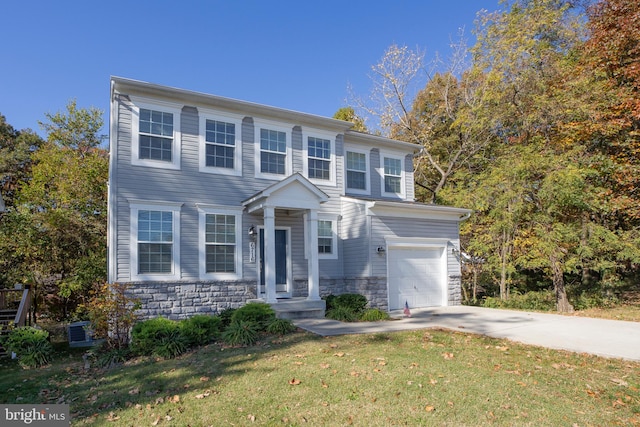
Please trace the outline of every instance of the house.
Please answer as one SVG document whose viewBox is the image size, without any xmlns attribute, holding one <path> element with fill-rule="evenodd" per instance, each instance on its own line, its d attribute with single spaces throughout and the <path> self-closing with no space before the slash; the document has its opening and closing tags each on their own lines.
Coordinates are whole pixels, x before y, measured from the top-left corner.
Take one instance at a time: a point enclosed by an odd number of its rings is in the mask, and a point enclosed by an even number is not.
<svg viewBox="0 0 640 427">
<path fill-rule="evenodd" d="M 403 308 L 460 304 L 459 223 L 471 214 L 467 209 L 423 204 L 414 202 L 413 159 L 419 146 L 353 131 L 349 122 L 117 77 L 111 80 L 108 269 L 109 282 L 131 283 L 134 295 L 141 300 L 143 316 L 187 317 L 199 313 L 213 313 L 254 300 L 263 300 L 281 309 L 288 303 L 311 315 L 324 313 L 323 295 L 355 292 L 365 295 L 372 306 L 387 310 Z"/>
</svg>

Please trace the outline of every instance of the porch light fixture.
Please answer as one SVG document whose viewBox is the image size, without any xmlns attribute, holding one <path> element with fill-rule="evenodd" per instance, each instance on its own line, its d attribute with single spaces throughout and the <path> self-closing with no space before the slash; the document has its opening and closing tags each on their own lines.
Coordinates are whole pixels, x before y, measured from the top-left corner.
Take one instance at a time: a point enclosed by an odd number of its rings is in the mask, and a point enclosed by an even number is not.
<svg viewBox="0 0 640 427">
<path fill-rule="evenodd" d="M 383 246 L 378 246 L 377 249 L 377 253 L 385 253 L 386 251 L 385 247 Z"/>
<path fill-rule="evenodd" d="M 255 240 L 256 236 L 256 230 L 254 225 L 251 225 L 248 230 L 248 234 L 251 239 L 254 240 Z"/>
</svg>

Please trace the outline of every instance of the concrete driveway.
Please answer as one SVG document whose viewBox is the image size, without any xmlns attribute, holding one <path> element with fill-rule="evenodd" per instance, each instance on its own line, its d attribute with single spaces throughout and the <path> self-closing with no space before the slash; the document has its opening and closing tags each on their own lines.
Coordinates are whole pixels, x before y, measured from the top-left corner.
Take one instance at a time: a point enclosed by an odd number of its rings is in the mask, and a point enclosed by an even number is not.
<svg viewBox="0 0 640 427">
<path fill-rule="evenodd" d="M 559 315 L 464 306 L 451 306 L 411 310 L 412 318 L 403 317 L 402 312 L 392 312 L 392 316 L 398 320 L 382 322 L 345 323 L 326 319 L 302 319 L 294 321 L 298 327 L 323 336 L 369 333 L 389 332 L 429 328 L 444 328 L 459 331 L 485 335 L 496 338 L 503 338 L 522 343 L 581 353 L 587 353 L 612 358 L 617 358 L 640 361 L 640 322 L 632 322 Z"/>
</svg>

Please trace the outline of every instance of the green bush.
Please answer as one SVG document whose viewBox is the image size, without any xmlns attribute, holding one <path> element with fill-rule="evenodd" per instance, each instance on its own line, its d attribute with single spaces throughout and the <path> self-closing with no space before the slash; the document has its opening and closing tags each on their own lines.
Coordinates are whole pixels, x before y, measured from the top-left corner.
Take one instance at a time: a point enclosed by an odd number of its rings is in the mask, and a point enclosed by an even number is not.
<svg viewBox="0 0 640 427">
<path fill-rule="evenodd" d="M 574 297 L 570 297 L 570 301 L 576 310 L 583 310 L 593 308 L 603 308 L 612 307 L 619 303 L 618 299 L 614 297 L 609 297 L 605 296 L 600 293 L 596 292 L 583 292 L 578 295 Z"/>
<path fill-rule="evenodd" d="M 542 291 L 538 292 L 528 292 L 521 295 L 517 294 L 513 294 L 506 300 L 502 300 L 498 298 L 490 297 L 485 298 L 482 305 L 483 307 L 492 308 L 515 309 L 522 310 L 545 311 L 552 311 L 556 309 L 555 294 L 551 291 Z"/>
<path fill-rule="evenodd" d="M 29 326 L 14 328 L 2 342 L 3 347 L 9 352 L 13 352 L 17 355 L 19 364 L 24 368 L 33 368 L 42 366 L 48 364 L 51 360 L 53 356 L 53 348 L 49 340 L 49 332 Z"/>
<path fill-rule="evenodd" d="M 133 352 L 139 355 L 153 355 L 165 358 L 173 358 L 183 353 L 187 348 L 187 339 L 182 333 L 180 323 L 176 321 L 170 320 L 162 317 L 158 317 L 138 323 L 133 327 L 132 334 L 132 348 Z"/>
<path fill-rule="evenodd" d="M 231 323 L 231 320 L 233 315 L 237 309 L 235 308 L 230 308 L 230 307 L 221 311 L 218 315 L 220 317 L 221 321 L 221 329 L 223 330 L 228 327 Z"/>
<path fill-rule="evenodd" d="M 355 322 L 358 318 L 357 314 L 353 312 L 350 308 L 342 306 L 336 306 L 326 311 L 326 316 L 327 318 L 344 322 Z"/>
<path fill-rule="evenodd" d="M 222 335 L 222 339 L 226 344 L 235 346 L 236 345 L 248 346 L 254 344 L 258 338 L 258 327 L 254 322 L 242 320 L 233 320 L 229 326 L 225 330 Z"/>
<path fill-rule="evenodd" d="M 202 314 L 200 315 L 196 315 L 180 322 L 180 325 L 182 333 L 186 339 L 186 343 L 188 347 L 192 347 L 205 345 L 213 341 L 220 336 L 222 328 L 222 319 L 218 316 L 206 315 Z"/>
<path fill-rule="evenodd" d="M 292 332 L 296 330 L 296 327 L 290 319 L 284 319 L 277 318 L 272 320 L 267 327 L 267 332 L 271 334 L 278 335 L 284 335 Z"/>
<path fill-rule="evenodd" d="M 111 368 L 115 366 L 120 365 L 131 357 L 131 351 L 129 347 L 123 347 L 115 348 L 109 345 L 105 342 L 104 344 L 93 348 L 93 349 L 88 352 L 88 357 L 90 357 L 92 361 L 91 363 L 103 368 Z"/>
<path fill-rule="evenodd" d="M 234 312 L 231 318 L 231 323 L 242 321 L 254 323 L 258 331 L 266 331 L 267 326 L 276 318 L 275 312 L 269 304 L 253 302 L 245 305 Z"/>
<path fill-rule="evenodd" d="M 364 311 L 366 307 L 368 302 L 365 296 L 358 294 L 348 293 L 346 294 L 337 295 L 332 302 L 332 308 L 339 307 L 345 307 L 349 309 L 357 315 L 359 315 Z"/>
<path fill-rule="evenodd" d="M 362 321 L 368 322 L 383 321 L 391 319 L 388 313 L 379 309 L 366 309 L 360 317 L 361 322 Z"/>
</svg>

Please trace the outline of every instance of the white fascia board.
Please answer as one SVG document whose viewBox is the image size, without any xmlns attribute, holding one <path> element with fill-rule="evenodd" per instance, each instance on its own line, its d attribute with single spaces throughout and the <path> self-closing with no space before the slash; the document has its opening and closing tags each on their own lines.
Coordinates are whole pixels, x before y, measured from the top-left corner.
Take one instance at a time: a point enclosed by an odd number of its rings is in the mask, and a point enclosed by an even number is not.
<svg viewBox="0 0 640 427">
<path fill-rule="evenodd" d="M 368 214 L 374 216 L 383 216 L 407 218 L 422 219 L 434 219 L 460 222 L 466 220 L 470 215 L 472 211 L 468 209 L 450 207 L 448 206 L 443 206 L 420 204 L 413 204 L 398 202 L 372 201 L 368 208 Z"/>
</svg>

